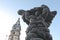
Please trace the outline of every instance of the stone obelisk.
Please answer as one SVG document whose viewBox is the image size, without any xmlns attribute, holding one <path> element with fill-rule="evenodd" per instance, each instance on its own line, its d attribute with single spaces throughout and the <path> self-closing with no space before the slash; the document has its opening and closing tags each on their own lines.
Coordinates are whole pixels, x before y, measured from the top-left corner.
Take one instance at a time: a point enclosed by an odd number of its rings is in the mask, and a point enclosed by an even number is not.
<svg viewBox="0 0 60 40">
<path fill-rule="evenodd" d="M 20 23 L 20 19 L 19 17 L 17 21 L 13 26 L 11 31 L 11 35 L 10 33 L 8 40 L 20 40 L 20 34 L 21 28 Z"/>
</svg>

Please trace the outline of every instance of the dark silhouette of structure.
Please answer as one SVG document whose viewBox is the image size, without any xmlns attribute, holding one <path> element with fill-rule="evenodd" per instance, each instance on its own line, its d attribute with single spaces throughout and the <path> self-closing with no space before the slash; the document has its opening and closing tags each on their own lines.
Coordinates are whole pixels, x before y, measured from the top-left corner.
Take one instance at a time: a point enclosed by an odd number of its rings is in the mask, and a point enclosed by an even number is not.
<svg viewBox="0 0 60 40">
<path fill-rule="evenodd" d="M 50 24 L 51 24 L 53 19 L 55 16 L 57 12 L 55 11 L 49 11 L 51 10 L 47 7 L 49 6 L 43 5 L 40 6 L 42 7 L 36 7 L 32 9 L 26 11 L 24 10 L 19 10 L 18 13 L 20 15 L 22 15 L 22 18 L 24 21 L 28 26 L 27 30 L 26 31 L 27 37 L 26 35 L 26 40 L 52 40 L 52 37 L 48 28 L 49 28 Z"/>
</svg>

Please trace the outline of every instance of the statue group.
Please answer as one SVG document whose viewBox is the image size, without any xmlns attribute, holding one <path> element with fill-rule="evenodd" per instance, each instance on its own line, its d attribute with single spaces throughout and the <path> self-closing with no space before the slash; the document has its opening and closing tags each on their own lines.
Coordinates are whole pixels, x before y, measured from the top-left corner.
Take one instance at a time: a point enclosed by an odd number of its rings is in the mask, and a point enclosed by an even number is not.
<svg viewBox="0 0 60 40">
<path fill-rule="evenodd" d="M 18 14 L 22 16 L 23 21 L 28 25 L 28 27 L 26 31 L 26 36 L 27 34 L 26 39 L 27 40 L 52 40 L 52 37 L 48 28 L 49 28 L 50 24 L 51 24 L 53 19 L 55 16 L 57 12 L 55 11 L 49 11 L 51 10 L 47 7 L 49 6 L 43 5 L 40 6 L 42 7 L 36 7 L 32 9 L 28 10 L 20 10 L 19 9 Z"/>
</svg>

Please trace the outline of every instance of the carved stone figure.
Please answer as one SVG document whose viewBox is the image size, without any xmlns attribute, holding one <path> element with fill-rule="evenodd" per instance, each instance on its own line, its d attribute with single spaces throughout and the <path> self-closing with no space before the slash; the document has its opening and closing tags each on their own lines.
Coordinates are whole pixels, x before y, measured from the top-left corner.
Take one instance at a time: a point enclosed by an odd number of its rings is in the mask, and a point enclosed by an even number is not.
<svg viewBox="0 0 60 40">
<path fill-rule="evenodd" d="M 20 15 L 22 15 L 22 18 L 25 23 L 26 21 L 26 24 L 30 24 L 29 23 L 28 19 L 27 21 L 25 16 L 26 14 L 24 13 L 28 13 L 24 10 L 19 10 L 18 13 Z"/>
<path fill-rule="evenodd" d="M 50 30 L 48 28 L 52 22 L 52 21 L 55 16 L 57 12 L 55 11 L 49 11 L 51 10 L 47 7 L 49 6 L 43 5 L 40 7 L 36 7 L 30 10 L 24 11 L 26 10 L 19 10 L 18 13 L 20 16 L 21 14 L 24 21 L 25 22 L 28 24 L 28 27 L 26 31 L 27 37 L 26 35 L 26 40 L 52 40 L 52 35 L 51 37 Z"/>
</svg>

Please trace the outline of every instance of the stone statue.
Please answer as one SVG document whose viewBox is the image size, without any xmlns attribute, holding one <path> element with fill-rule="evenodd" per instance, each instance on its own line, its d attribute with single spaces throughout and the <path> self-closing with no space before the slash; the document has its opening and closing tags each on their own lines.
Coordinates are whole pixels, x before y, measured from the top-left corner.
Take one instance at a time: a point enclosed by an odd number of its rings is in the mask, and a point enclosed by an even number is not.
<svg viewBox="0 0 60 40">
<path fill-rule="evenodd" d="M 48 28 L 52 22 L 53 18 L 54 18 L 57 12 L 55 11 L 49 11 L 51 10 L 47 7 L 49 6 L 43 5 L 40 7 L 36 7 L 30 10 L 24 11 L 26 10 L 19 10 L 18 13 L 20 16 L 21 14 L 24 21 L 25 22 L 27 23 L 28 27 L 26 31 L 27 37 L 26 35 L 26 40 L 52 40 L 52 37 Z"/>
</svg>

